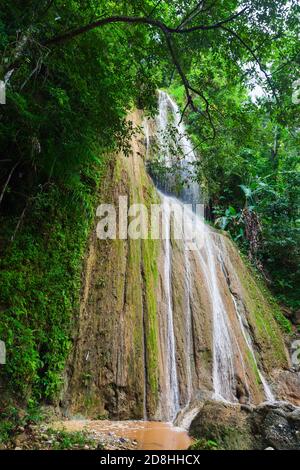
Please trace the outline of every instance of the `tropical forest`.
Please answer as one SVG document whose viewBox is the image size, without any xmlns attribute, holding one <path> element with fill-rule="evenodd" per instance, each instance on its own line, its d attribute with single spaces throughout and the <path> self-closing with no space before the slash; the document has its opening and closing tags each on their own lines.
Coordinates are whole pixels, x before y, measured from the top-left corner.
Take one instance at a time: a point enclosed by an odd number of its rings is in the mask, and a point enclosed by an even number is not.
<svg viewBox="0 0 300 470">
<path fill-rule="evenodd" d="M 133 465 L 134 459 L 154 450 L 164 464 L 170 451 L 197 464 L 198 455 L 229 455 L 231 451 L 300 450 L 300 48 L 300 2 L 291 0 L 0 0 L 0 458 L 31 455 L 9 451 L 42 451 L 38 460 L 51 451 L 67 450 L 69 458 L 83 455 L 81 462 L 112 464 Z M 236 459 L 242 460 L 247 453 L 238 453 Z"/>
</svg>

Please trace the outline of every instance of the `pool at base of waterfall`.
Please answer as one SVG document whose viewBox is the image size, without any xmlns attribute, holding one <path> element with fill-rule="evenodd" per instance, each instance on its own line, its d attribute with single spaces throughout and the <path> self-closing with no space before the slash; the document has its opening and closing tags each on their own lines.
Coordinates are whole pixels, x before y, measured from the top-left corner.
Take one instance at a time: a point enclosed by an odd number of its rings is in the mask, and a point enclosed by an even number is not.
<svg viewBox="0 0 300 470">
<path fill-rule="evenodd" d="M 120 438 L 129 439 L 136 442 L 136 450 L 182 450 L 186 449 L 192 444 L 192 440 L 184 429 L 176 427 L 170 423 L 155 421 L 120 421 L 98 420 L 76 420 L 61 421 L 50 425 L 53 428 L 72 432 L 85 430 L 89 432 L 98 433 L 102 435 L 114 435 Z"/>
</svg>

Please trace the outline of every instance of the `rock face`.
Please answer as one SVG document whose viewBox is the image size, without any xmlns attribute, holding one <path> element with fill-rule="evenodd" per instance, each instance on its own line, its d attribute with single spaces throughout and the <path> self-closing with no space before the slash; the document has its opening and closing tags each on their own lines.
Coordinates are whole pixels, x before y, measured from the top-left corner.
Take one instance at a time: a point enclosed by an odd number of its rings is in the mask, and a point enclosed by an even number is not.
<svg viewBox="0 0 300 470">
<path fill-rule="evenodd" d="M 158 325 L 156 299 L 158 244 L 155 240 L 127 239 L 101 240 L 96 237 L 96 225 L 91 233 L 82 276 L 82 291 L 79 316 L 75 330 L 73 352 L 66 375 L 65 389 L 62 395 L 62 406 L 68 414 L 81 414 L 86 416 L 101 417 L 107 416 L 120 419 L 135 418 L 143 418 L 146 413 L 154 415 L 157 406 L 158 388 Z M 149 177 L 146 173 L 141 155 L 146 150 L 140 135 L 132 140 L 131 156 L 118 155 L 112 158 L 110 168 L 106 180 L 106 186 L 100 189 L 99 203 L 111 203 L 118 208 L 119 196 L 127 196 L 129 205 L 135 203 L 144 203 L 147 207 L 152 203 L 158 202 L 158 197 Z M 141 125 L 141 114 L 136 112 L 129 118 L 137 125 Z M 147 403 L 143 400 L 147 394 Z"/>
<path fill-rule="evenodd" d="M 276 396 L 282 400 L 287 401 L 296 405 L 300 407 L 300 375 L 299 370 L 276 370 L 273 374 L 274 387 L 276 391 Z"/>
<path fill-rule="evenodd" d="M 216 442 L 219 448 L 231 450 L 264 449 L 271 447 L 278 450 L 291 450 L 300 449 L 300 408 L 285 402 L 278 402 L 274 404 L 264 403 L 256 407 L 252 407 L 240 405 L 233 405 L 212 401 L 206 401 L 201 404 L 199 412 L 192 422 L 190 429 L 190 433 L 197 439 L 212 440 Z"/>
<path fill-rule="evenodd" d="M 96 235 L 96 224 L 89 239 L 82 277 L 82 289 L 79 315 L 74 327 L 74 340 L 73 349 L 65 377 L 65 385 L 61 398 L 61 405 L 67 414 L 124 419 L 147 418 L 166 419 L 166 390 L 165 369 L 167 349 L 166 338 L 166 296 L 164 263 L 166 246 L 159 240 L 143 239 L 99 240 Z M 267 300 L 266 292 L 259 284 L 250 269 L 245 265 L 234 244 L 227 236 L 213 229 L 209 229 L 218 253 L 217 275 L 219 288 L 228 317 L 232 338 L 234 377 L 233 397 L 236 402 L 258 404 L 266 398 L 258 366 L 274 389 L 273 375 L 289 367 L 289 360 L 280 329 L 274 318 L 274 312 L 277 307 Z M 192 251 L 186 254 L 182 242 L 173 237 L 171 241 L 171 301 L 173 313 L 175 352 L 179 394 L 179 404 L 182 409 L 200 393 L 211 396 L 214 390 L 213 377 L 213 340 L 212 299 L 206 277 L 205 261 L 207 256 L 204 249 L 200 254 L 204 261 L 199 264 L 199 253 Z M 128 156 L 120 155 L 112 156 L 105 185 L 99 190 L 99 203 L 114 203 L 118 208 L 119 196 L 127 196 L 129 204 L 142 203 L 148 208 L 153 204 L 161 202 L 159 196 L 145 169 L 146 149 L 143 134 L 137 133 L 132 138 L 131 147 L 132 153 Z M 253 348 L 253 356 L 242 333 L 237 310 L 242 318 Z M 129 117 L 135 126 L 141 126 L 143 117 L 141 112 L 136 111 Z M 277 389 L 277 398 L 287 398 L 287 389 Z M 296 390 L 288 398 L 295 401 L 299 395 Z M 187 255 L 189 267 L 189 288 L 187 288 Z"/>
</svg>

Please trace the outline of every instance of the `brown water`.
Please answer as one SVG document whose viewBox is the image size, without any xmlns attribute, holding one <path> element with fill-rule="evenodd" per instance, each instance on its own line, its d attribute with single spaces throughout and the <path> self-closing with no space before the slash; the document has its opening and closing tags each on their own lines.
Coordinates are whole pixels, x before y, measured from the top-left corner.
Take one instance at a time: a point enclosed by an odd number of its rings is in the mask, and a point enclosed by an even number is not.
<svg viewBox="0 0 300 470">
<path fill-rule="evenodd" d="M 136 449 L 145 450 L 180 450 L 187 449 L 191 445 L 192 441 L 185 430 L 173 426 L 169 423 L 149 421 L 115 421 L 97 420 L 93 421 L 79 420 L 60 422 L 60 425 L 68 431 L 80 431 L 84 429 L 98 432 L 102 434 L 113 434 L 119 437 L 127 438 L 131 440 L 135 440 L 137 443 Z"/>
</svg>

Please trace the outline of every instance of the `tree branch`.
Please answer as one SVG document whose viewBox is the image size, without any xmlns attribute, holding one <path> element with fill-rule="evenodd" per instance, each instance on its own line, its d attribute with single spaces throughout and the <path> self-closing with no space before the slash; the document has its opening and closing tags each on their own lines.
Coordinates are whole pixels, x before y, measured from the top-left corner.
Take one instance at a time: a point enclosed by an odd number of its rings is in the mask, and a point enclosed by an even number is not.
<svg viewBox="0 0 300 470">
<path fill-rule="evenodd" d="M 180 23 L 177 27 L 177 29 L 179 29 L 184 26 L 187 22 L 191 21 L 199 12 L 199 10 L 202 6 L 204 2 L 204 0 L 201 0 L 201 1 L 197 3 L 195 7 L 182 19 Z"/>
<path fill-rule="evenodd" d="M 193 102 L 192 97 L 190 93 L 190 86 L 186 76 L 182 69 L 181 65 L 178 59 L 174 50 L 172 40 L 170 34 L 166 31 L 165 36 L 168 48 L 174 64 L 179 74 L 185 89 L 186 94 L 187 98 L 187 105 L 190 105 L 195 112 L 197 111 L 197 110 Z"/>
<path fill-rule="evenodd" d="M 216 29 L 220 28 L 225 24 L 232 21 L 243 14 L 244 14 L 248 7 L 245 7 L 240 11 L 223 20 L 211 25 L 197 25 L 189 28 L 175 29 L 171 29 L 170 32 L 185 34 L 201 30 L 207 30 Z"/>
<path fill-rule="evenodd" d="M 202 98 L 205 103 L 206 113 L 213 129 L 213 133 L 215 137 L 215 130 L 209 110 L 209 105 L 207 100 L 202 93 L 192 89 L 177 57 L 174 49 L 171 36 L 174 34 L 185 34 L 201 30 L 211 30 L 220 28 L 225 24 L 232 21 L 244 13 L 247 8 L 246 6 L 245 8 L 225 19 L 210 25 L 199 25 L 188 28 L 184 28 L 180 29 L 167 26 L 166 24 L 159 20 L 148 17 L 138 17 L 114 16 L 100 19 L 84 26 L 47 40 L 44 44 L 46 46 L 58 44 L 65 41 L 96 28 L 113 23 L 143 24 L 153 26 L 158 28 L 163 32 L 173 62 L 179 74 L 185 89 L 187 100 L 181 119 L 188 106 L 190 106 L 194 112 L 198 112 L 190 92 L 192 91 Z M 199 2 L 197 6 L 189 15 L 196 13 L 197 9 L 201 6 L 202 2 Z"/>
<path fill-rule="evenodd" d="M 15 170 L 18 165 L 19 165 L 20 161 L 19 159 L 12 168 L 6 180 L 1 193 L 0 198 L 0 204 L 1 204 L 5 193 L 8 185 Z"/>
<path fill-rule="evenodd" d="M 98 20 L 76 29 L 67 32 L 61 35 L 48 39 L 43 44 L 47 46 L 64 42 L 72 38 L 94 29 L 108 24 L 115 23 L 144 24 L 153 26 L 158 28 L 165 33 L 184 34 L 196 31 L 203 30 L 203 31 L 221 28 L 222 25 L 232 21 L 244 13 L 247 8 L 246 6 L 244 9 L 239 12 L 234 14 L 227 18 L 211 25 L 199 25 L 189 28 L 178 29 L 167 26 L 166 24 L 159 20 L 147 17 L 137 17 L 115 16 L 104 18 Z"/>
<path fill-rule="evenodd" d="M 182 111 L 179 123 L 179 125 L 182 123 L 184 115 L 189 105 L 189 102 L 187 101 Z"/>
<path fill-rule="evenodd" d="M 181 115 L 180 122 L 181 123 L 183 119 L 185 113 L 189 105 L 194 112 L 199 112 L 193 101 L 193 96 L 192 98 L 191 92 L 199 96 L 205 103 L 205 111 L 213 131 L 213 135 L 212 139 L 213 141 L 216 135 L 216 130 L 211 116 L 209 107 L 209 103 L 207 99 L 202 92 L 197 90 L 191 86 L 185 74 L 182 69 L 181 65 L 175 53 L 170 34 L 166 33 L 165 35 L 168 47 L 174 64 L 180 76 L 185 89 L 185 92 L 187 97 L 187 101 Z"/>
<path fill-rule="evenodd" d="M 222 26 L 221 25 L 221 29 L 225 31 L 235 37 L 245 48 L 251 54 L 255 61 L 258 65 L 261 71 L 264 75 L 271 90 L 277 102 L 278 102 L 278 99 L 276 91 L 273 86 L 271 82 L 270 77 L 262 65 L 259 59 L 251 47 L 234 31 L 226 27 Z"/>
<path fill-rule="evenodd" d="M 93 22 L 49 39 L 44 42 L 44 46 L 49 46 L 59 44 L 96 28 L 115 23 L 140 24 L 152 26 L 161 30 L 165 37 L 168 48 L 173 62 L 184 86 L 187 98 L 187 102 L 182 113 L 181 121 L 186 110 L 190 106 L 194 112 L 198 111 L 193 101 L 191 93 L 192 92 L 199 96 L 205 102 L 205 112 L 213 130 L 213 139 L 215 138 L 216 132 L 210 112 L 210 107 L 207 99 L 201 91 L 196 90 L 191 87 L 178 59 L 173 46 L 172 35 L 181 34 L 187 34 L 198 31 L 204 31 L 221 29 L 238 39 L 241 43 L 251 54 L 264 74 L 272 91 L 277 101 L 277 96 L 268 76 L 255 53 L 247 43 L 234 31 L 223 25 L 233 21 L 240 16 L 244 14 L 249 7 L 248 6 L 226 18 L 210 25 L 197 25 L 187 28 L 181 27 L 188 21 L 195 18 L 199 12 L 198 10 L 204 2 L 200 1 L 186 17 L 177 28 L 170 27 L 160 20 L 149 17 L 143 17 L 113 16 L 99 19 Z M 158 1 L 153 10 L 162 2 Z"/>
<path fill-rule="evenodd" d="M 148 16 L 151 17 L 155 11 L 162 2 L 162 0 L 158 0 L 155 6 L 153 7 Z"/>
</svg>

